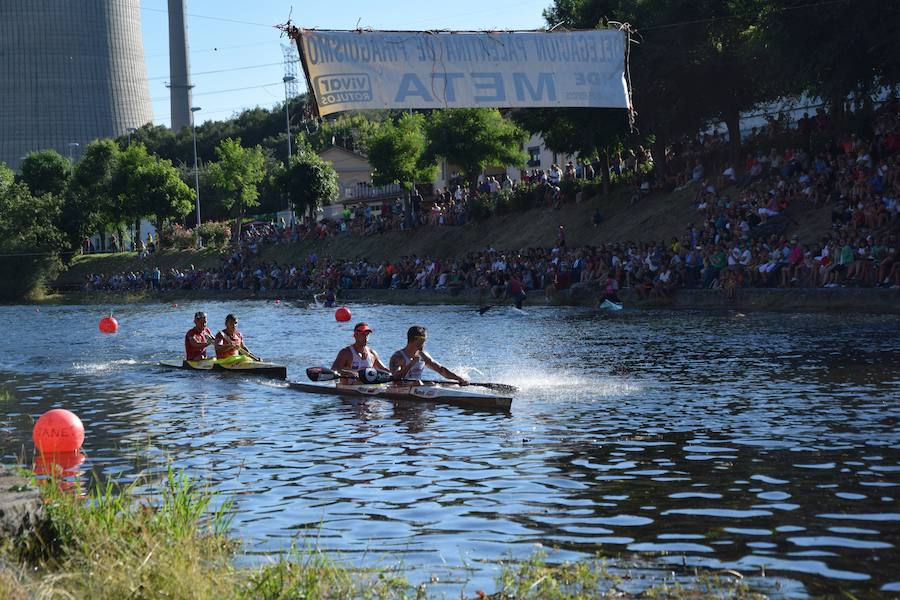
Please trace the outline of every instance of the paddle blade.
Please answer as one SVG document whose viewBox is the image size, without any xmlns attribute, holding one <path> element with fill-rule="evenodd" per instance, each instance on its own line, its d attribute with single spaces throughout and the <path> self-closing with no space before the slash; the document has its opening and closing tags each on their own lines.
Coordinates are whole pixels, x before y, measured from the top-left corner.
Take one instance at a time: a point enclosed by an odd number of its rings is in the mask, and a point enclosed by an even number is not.
<svg viewBox="0 0 900 600">
<path fill-rule="evenodd" d="M 499 383 L 472 383 L 468 384 L 486 388 L 503 393 L 508 394 L 513 394 L 518 392 L 518 388 L 512 385 Z"/>
<path fill-rule="evenodd" d="M 340 374 L 324 367 L 310 367 L 306 369 L 306 373 L 309 379 L 316 382 L 321 381 L 330 381 L 339 378 Z"/>
<path fill-rule="evenodd" d="M 365 368 L 367 369 L 362 369 L 357 372 L 358 378 L 363 382 L 372 384 L 381 383 L 386 383 L 395 380 L 395 378 L 392 374 L 372 368 Z"/>
<path fill-rule="evenodd" d="M 494 305 L 487 305 L 489 306 L 482 307 L 478 309 L 478 311 L 480 315 L 484 315 L 487 311 L 494 307 L 492 306 Z"/>
</svg>

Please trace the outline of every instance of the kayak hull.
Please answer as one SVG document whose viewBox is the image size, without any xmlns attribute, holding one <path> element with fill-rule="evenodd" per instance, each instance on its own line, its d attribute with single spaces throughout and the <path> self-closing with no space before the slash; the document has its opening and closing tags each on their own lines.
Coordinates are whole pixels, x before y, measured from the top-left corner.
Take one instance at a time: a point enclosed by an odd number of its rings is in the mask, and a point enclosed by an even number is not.
<svg viewBox="0 0 900 600">
<path fill-rule="evenodd" d="M 159 364 L 163 367 L 197 371 L 238 373 L 257 376 L 268 377 L 282 380 L 287 378 L 287 366 L 263 362 L 252 361 L 242 362 L 227 366 L 219 364 L 213 358 L 201 361 L 173 360 L 162 360 Z"/>
<path fill-rule="evenodd" d="M 386 398 L 384 399 L 418 402 L 435 402 L 476 409 L 510 411 L 512 397 L 488 394 L 458 387 L 438 385 L 402 385 L 398 386 L 382 384 L 326 384 L 295 382 L 289 382 L 290 388 L 300 391 L 322 394 L 344 396 Z"/>
</svg>

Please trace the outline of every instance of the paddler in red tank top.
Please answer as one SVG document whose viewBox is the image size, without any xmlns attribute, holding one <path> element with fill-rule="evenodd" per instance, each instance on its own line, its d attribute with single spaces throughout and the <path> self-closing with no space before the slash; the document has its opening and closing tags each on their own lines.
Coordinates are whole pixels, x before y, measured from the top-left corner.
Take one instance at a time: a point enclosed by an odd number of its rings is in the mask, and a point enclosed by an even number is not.
<svg viewBox="0 0 900 600">
<path fill-rule="evenodd" d="M 194 317 L 195 326 L 185 334 L 185 345 L 186 359 L 190 361 L 206 360 L 206 347 L 214 343 L 214 339 L 210 330 L 206 327 L 207 317 L 204 312 L 198 311 Z"/>
<path fill-rule="evenodd" d="M 215 337 L 215 351 L 219 364 L 231 364 L 245 360 L 249 357 L 254 360 L 260 360 L 245 346 L 242 335 L 236 328 L 238 321 L 237 317 L 233 314 L 227 314 L 225 321 L 225 328 L 217 333 Z"/>
</svg>

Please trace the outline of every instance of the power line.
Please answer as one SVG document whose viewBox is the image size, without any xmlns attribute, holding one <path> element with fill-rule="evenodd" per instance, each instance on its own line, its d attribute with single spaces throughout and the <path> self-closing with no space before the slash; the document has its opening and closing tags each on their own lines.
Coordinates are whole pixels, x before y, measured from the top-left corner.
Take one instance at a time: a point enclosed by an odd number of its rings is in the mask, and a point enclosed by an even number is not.
<svg viewBox="0 0 900 600">
<path fill-rule="evenodd" d="M 204 15 L 200 15 L 189 13 L 185 13 L 185 16 L 195 18 L 223 22 L 247 25 L 270 28 L 271 29 L 275 27 L 273 24 L 265 24 L 221 17 L 216 17 Z M 158 9 L 141 6 L 139 10 L 144 11 L 155 12 L 168 14 L 172 12 L 167 9 Z M 128 1 L 119 3 L 130 5 Z"/>
<path fill-rule="evenodd" d="M 277 62 L 275 63 L 271 63 L 230 68 L 226 69 L 212 70 L 208 71 L 194 72 L 191 73 L 192 76 L 222 73 L 236 71 L 248 70 L 273 66 L 285 64 L 282 62 Z M 149 77 L 148 81 L 164 80 L 168 78 L 168 76 L 158 76 L 154 77 Z M 299 63 L 299 59 L 293 62 Z"/>
</svg>

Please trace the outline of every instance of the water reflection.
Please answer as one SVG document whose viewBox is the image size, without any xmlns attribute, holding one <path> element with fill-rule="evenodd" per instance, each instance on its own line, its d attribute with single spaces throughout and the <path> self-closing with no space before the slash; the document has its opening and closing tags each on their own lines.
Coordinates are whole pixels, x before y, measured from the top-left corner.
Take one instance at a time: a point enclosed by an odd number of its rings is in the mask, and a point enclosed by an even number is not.
<svg viewBox="0 0 900 600">
<path fill-rule="evenodd" d="M 351 325 L 336 324 L 329 312 L 260 303 L 208 303 L 179 306 L 129 306 L 115 312 L 123 332 L 110 337 L 97 334 L 95 315 L 110 310 L 84 307 L 1 307 L 10 339 L 29 340 L 23 347 L 0 349 L 0 386 L 5 410 L 0 436 L 5 463 L 19 463 L 36 415 L 61 405 L 79 414 L 87 429 L 85 468 L 129 482 L 145 476 L 140 489 L 151 490 L 171 462 L 205 478 L 237 503 L 236 532 L 247 540 L 246 559 L 286 549 L 299 538 L 363 564 L 402 562 L 425 578 L 431 574 L 490 590 L 498 559 L 527 556 L 541 543 L 561 560 L 606 553 L 660 553 L 670 563 L 785 574 L 815 591 L 890 591 L 897 583 L 888 565 L 897 564 L 900 522 L 895 490 L 900 466 L 898 318 L 886 317 L 672 313 L 623 314 L 604 319 L 579 309 L 530 309 L 527 316 L 477 312 L 459 307 L 354 307 L 354 313 L 377 329 L 371 341 L 383 356 L 402 346 L 409 323 L 418 322 L 430 328 L 429 344 L 451 369 L 520 386 L 511 414 L 487 414 L 447 406 L 311 395 L 290 390 L 283 384 L 217 374 L 158 370 L 155 362 L 178 354 L 181 338 L 195 309 L 216 316 L 238 310 L 248 339 L 272 361 L 287 363 L 291 377 L 301 377 L 305 366 L 327 362 L 350 338 Z M 56 331 L 63 329 L 79 343 L 60 355 Z"/>
</svg>

